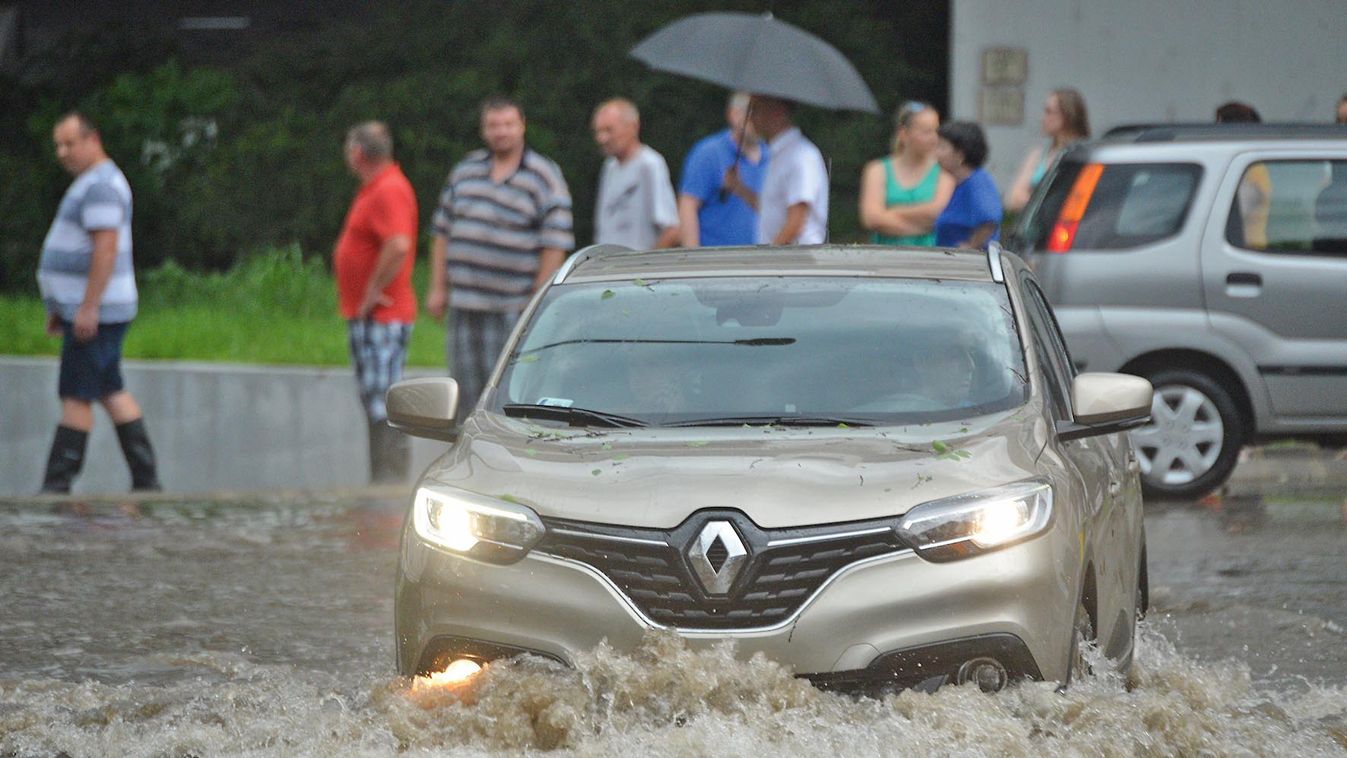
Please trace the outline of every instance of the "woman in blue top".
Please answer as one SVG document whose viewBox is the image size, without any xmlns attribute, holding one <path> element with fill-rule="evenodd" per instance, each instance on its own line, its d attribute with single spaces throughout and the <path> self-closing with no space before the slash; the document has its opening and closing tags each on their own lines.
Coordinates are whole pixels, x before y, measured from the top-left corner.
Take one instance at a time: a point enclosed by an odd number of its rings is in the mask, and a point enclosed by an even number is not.
<svg viewBox="0 0 1347 758">
<path fill-rule="evenodd" d="M 933 223 L 949 199 L 954 183 L 952 177 L 941 171 L 934 156 L 938 140 L 939 113 L 928 104 L 909 101 L 897 112 L 892 155 L 868 162 L 863 172 L 859 206 L 861 225 L 872 231 L 875 244 L 926 246 L 934 245 Z"/>
<path fill-rule="evenodd" d="M 948 204 L 935 222 L 936 247 L 984 248 L 989 241 L 998 239 L 1002 213 L 1002 208 L 997 190 L 991 176 L 981 168 L 987 157 L 987 144 L 981 127 L 975 123 L 958 121 L 942 125 L 938 131 L 939 140 L 935 156 L 942 169 L 951 174 L 957 183 Z"/>
</svg>

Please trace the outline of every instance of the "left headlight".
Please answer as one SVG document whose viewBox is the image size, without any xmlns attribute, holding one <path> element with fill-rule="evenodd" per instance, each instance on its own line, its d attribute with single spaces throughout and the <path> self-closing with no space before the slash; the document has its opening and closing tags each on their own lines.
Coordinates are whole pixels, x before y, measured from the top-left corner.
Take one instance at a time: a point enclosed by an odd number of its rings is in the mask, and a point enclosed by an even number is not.
<svg viewBox="0 0 1347 758">
<path fill-rule="evenodd" d="M 936 562 L 955 560 L 1001 548 L 1028 539 L 1045 531 L 1051 523 L 1053 510 L 1053 494 L 1050 484 L 1040 480 L 1029 480 L 995 488 L 925 503 L 910 510 L 899 522 L 898 533 L 923 557 Z"/>
<path fill-rule="evenodd" d="M 423 487 L 415 493 L 413 512 L 414 527 L 418 536 L 432 545 L 473 558 L 494 563 L 507 564 L 520 560 L 544 536 L 545 528 L 537 514 L 526 506 L 461 490 L 444 487 Z"/>
</svg>

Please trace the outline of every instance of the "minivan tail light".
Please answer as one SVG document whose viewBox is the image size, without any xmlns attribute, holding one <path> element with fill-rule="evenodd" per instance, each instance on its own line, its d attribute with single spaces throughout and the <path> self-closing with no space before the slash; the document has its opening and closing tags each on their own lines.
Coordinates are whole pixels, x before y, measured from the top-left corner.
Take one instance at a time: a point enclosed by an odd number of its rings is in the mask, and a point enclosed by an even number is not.
<svg viewBox="0 0 1347 758">
<path fill-rule="evenodd" d="M 1045 250 L 1055 253 L 1064 253 L 1071 249 L 1080 221 L 1083 217 L 1104 169 L 1102 164 L 1092 163 L 1084 166 L 1078 174 L 1067 197 L 1062 206 L 1055 223 L 1048 236 Z"/>
</svg>

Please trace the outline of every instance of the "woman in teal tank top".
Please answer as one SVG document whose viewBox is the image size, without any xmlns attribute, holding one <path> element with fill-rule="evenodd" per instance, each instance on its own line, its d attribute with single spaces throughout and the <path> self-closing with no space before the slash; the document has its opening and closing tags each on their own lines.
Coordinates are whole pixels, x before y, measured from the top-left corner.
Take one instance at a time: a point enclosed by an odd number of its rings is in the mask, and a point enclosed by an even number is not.
<svg viewBox="0 0 1347 758">
<path fill-rule="evenodd" d="M 953 178 L 941 171 L 934 157 L 939 121 L 938 113 L 929 105 L 909 101 L 897 113 L 892 155 L 869 162 L 863 171 L 860 204 L 861 225 L 873 232 L 872 241 L 877 244 L 917 246 L 933 246 L 935 238 L 933 230 L 935 220 L 948 201 L 954 186 Z"/>
</svg>

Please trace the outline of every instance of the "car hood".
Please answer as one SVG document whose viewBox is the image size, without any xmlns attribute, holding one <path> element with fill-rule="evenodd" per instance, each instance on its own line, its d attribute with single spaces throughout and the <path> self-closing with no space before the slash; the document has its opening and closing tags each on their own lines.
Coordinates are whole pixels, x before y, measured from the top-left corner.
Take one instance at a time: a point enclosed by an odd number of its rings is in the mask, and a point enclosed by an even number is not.
<svg viewBox="0 0 1347 758">
<path fill-rule="evenodd" d="M 1048 437 L 1042 411 L 1031 406 L 963 422 L 887 428 L 674 428 L 574 430 L 481 412 L 472 415 L 454 447 L 428 469 L 424 479 L 528 505 L 542 516 L 638 527 L 673 528 L 699 509 L 737 508 L 763 528 L 793 527 L 895 516 L 922 502 L 1034 477 L 1034 464 Z"/>
</svg>

